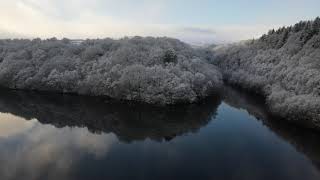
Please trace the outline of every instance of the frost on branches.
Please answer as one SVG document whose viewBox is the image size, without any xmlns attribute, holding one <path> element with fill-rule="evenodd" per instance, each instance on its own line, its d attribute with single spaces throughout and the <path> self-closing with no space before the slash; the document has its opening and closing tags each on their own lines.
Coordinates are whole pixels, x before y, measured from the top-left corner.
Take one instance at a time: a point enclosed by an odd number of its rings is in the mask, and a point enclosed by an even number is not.
<svg viewBox="0 0 320 180">
<path fill-rule="evenodd" d="M 270 31 L 267 35 L 263 35 L 259 40 L 252 40 L 228 46 L 221 47 L 214 50 L 215 56 L 214 64 L 218 65 L 222 70 L 225 79 L 229 82 L 251 90 L 254 90 L 267 96 L 267 102 L 271 110 L 277 114 L 294 121 L 300 120 L 314 127 L 320 128 L 320 18 L 317 18 L 313 21 L 309 21 L 301 22 L 293 26 Z"/>
<path fill-rule="evenodd" d="M 109 39 L 95 40 L 86 40 L 81 43 L 74 43 L 68 39 L 58 40 L 56 38 L 45 40 L 36 39 L 32 40 L 0 40 L 0 85 L 6 87 L 14 89 L 22 89 L 46 91 L 51 91 L 92 95 L 97 96 L 102 95 L 121 100 L 131 100 L 157 104 L 191 103 L 207 96 L 212 92 L 218 89 L 222 84 L 222 77 L 216 67 L 207 63 L 199 51 L 193 49 L 188 45 L 177 40 L 168 38 L 135 37 L 116 40 Z"/>
</svg>

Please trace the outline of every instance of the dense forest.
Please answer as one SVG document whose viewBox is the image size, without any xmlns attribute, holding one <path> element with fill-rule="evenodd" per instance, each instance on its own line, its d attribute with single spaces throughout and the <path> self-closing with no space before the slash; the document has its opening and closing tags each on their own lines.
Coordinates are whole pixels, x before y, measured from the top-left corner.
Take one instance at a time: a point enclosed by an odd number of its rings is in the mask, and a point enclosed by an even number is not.
<svg viewBox="0 0 320 180">
<path fill-rule="evenodd" d="M 136 37 L 131 38 L 125 38 L 118 40 L 109 39 L 95 40 L 86 40 L 82 42 L 75 42 L 68 39 L 58 40 L 56 38 L 45 40 L 36 39 L 32 40 L 0 40 L 0 85 L 8 88 L 34 90 L 51 91 L 82 94 L 98 96 L 99 95 L 104 95 L 115 99 L 140 101 L 148 103 L 159 104 L 163 104 L 188 103 L 197 101 L 207 96 L 218 89 L 222 84 L 222 76 L 215 66 L 210 64 L 204 60 L 205 51 L 195 50 L 188 45 L 178 40 L 168 38 Z"/>
<path fill-rule="evenodd" d="M 258 93 L 265 95 L 271 111 L 292 121 L 307 123 L 313 127 L 320 127 L 320 32 L 320 17 L 312 21 L 302 21 L 293 26 L 281 28 L 277 30 L 272 30 L 267 34 L 256 40 L 250 40 L 230 45 L 221 46 L 214 49 L 214 59 L 213 63 L 220 67 L 224 78 L 227 82 Z"/>
<path fill-rule="evenodd" d="M 161 104 L 192 103 L 200 100 L 221 89 L 224 81 L 261 94 L 266 97 L 268 106 L 273 113 L 295 122 L 302 122 L 314 127 L 320 128 L 320 17 L 312 21 L 302 21 L 293 26 L 272 30 L 258 39 L 249 40 L 229 45 L 215 46 L 204 48 L 193 48 L 189 45 L 178 40 L 169 38 L 137 37 L 118 39 L 120 40 L 106 39 L 86 40 L 78 42 L 67 39 L 58 40 L 54 38 L 45 40 L 38 39 L 28 40 L 0 40 L 0 86 L 15 89 L 22 89 L 82 94 L 98 96 L 102 95 L 121 100 L 131 100 L 154 104 Z"/>
</svg>

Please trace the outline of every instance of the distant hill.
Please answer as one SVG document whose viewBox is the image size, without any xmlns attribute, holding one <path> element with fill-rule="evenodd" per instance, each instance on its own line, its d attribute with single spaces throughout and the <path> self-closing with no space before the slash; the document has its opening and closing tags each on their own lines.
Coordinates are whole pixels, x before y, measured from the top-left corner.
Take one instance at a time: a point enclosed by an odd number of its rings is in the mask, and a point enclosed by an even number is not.
<svg viewBox="0 0 320 180">
<path fill-rule="evenodd" d="M 23 38 L 27 38 L 27 36 L 22 34 L 17 33 L 13 33 L 5 30 L 4 29 L 0 29 L 0 39 L 7 39 L 16 38 L 18 39 Z"/>
</svg>

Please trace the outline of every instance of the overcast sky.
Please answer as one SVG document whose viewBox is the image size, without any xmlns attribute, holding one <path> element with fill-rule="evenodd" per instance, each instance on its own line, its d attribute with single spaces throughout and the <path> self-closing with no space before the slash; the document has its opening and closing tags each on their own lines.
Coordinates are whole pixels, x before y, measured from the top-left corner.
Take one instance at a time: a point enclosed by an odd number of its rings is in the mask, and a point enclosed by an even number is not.
<svg viewBox="0 0 320 180">
<path fill-rule="evenodd" d="M 320 0 L 210 0 L 0 0 L 0 38 L 28 37 L 27 38 L 39 37 L 43 38 L 54 37 L 60 38 L 64 37 L 73 38 L 95 38 L 132 36 L 136 35 L 145 36 L 167 36 L 179 38 L 185 41 L 194 43 L 231 42 L 258 37 L 271 28 L 276 28 L 285 25 L 290 25 L 302 20 L 310 20 L 320 15 Z"/>
</svg>

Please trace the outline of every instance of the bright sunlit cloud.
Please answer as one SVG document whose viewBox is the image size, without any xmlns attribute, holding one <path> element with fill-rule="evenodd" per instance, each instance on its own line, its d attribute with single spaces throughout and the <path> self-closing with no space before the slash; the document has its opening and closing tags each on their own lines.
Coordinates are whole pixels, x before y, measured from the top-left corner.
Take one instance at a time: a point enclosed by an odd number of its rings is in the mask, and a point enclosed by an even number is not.
<svg viewBox="0 0 320 180">
<path fill-rule="evenodd" d="M 320 2 L 315 0 L 300 1 L 296 0 L 291 1 L 287 0 L 280 1 L 270 0 L 253 1 L 245 0 L 228 1 L 208 0 L 134 0 L 52 0 L 0 0 L 0 38 L 30 38 L 39 37 L 43 38 L 56 37 L 60 38 L 64 37 L 73 38 L 99 38 L 110 37 L 117 38 L 125 36 L 168 36 L 178 38 L 191 43 L 230 42 L 259 37 L 269 29 L 291 24 L 301 20 L 314 18 L 318 15 L 318 9 Z"/>
</svg>

